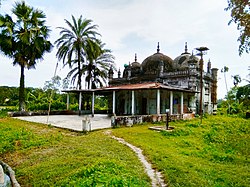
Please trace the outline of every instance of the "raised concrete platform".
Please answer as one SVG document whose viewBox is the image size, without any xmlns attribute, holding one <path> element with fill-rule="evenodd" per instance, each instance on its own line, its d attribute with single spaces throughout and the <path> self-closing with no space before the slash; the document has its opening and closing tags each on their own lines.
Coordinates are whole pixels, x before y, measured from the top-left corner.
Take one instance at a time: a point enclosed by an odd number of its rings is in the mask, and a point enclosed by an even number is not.
<svg viewBox="0 0 250 187">
<path fill-rule="evenodd" d="M 95 114 L 94 118 L 90 115 L 80 115 L 82 116 L 74 115 L 58 115 L 42 116 L 26 116 L 14 117 L 14 118 L 32 122 L 34 122 L 51 125 L 56 127 L 74 130 L 77 131 L 82 131 L 83 129 L 83 120 L 86 120 L 86 116 L 90 121 L 91 126 L 91 130 L 102 129 L 107 128 L 111 128 L 111 118 L 106 115 L 100 114 Z"/>
</svg>

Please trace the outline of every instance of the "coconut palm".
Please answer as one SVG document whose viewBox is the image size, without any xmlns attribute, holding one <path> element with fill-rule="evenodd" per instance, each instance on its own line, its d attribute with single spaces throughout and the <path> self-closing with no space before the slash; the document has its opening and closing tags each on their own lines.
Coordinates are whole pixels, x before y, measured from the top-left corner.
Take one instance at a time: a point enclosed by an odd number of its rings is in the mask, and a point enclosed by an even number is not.
<svg viewBox="0 0 250 187">
<path fill-rule="evenodd" d="M 61 60 L 62 60 L 64 65 L 68 65 L 72 70 L 74 64 L 77 64 L 77 68 L 78 74 L 77 73 L 78 80 L 77 85 L 80 90 L 81 88 L 81 78 L 85 72 L 81 71 L 81 64 L 85 62 L 86 47 L 88 42 L 91 41 L 97 41 L 96 36 L 100 35 L 97 31 L 97 25 L 92 25 L 92 20 L 88 19 L 83 19 L 81 15 L 77 21 L 73 15 L 72 18 L 73 23 L 72 23 L 67 20 L 65 20 L 66 23 L 69 28 L 59 27 L 59 29 L 61 29 L 60 33 L 61 37 L 57 40 L 55 42 L 56 46 L 57 44 L 58 50 L 56 55 L 60 61 Z"/>
<path fill-rule="evenodd" d="M 103 48 L 105 47 L 105 43 L 102 43 L 100 40 L 94 43 L 88 43 L 91 44 L 87 46 L 87 51 L 86 49 L 87 55 L 86 54 L 87 59 L 87 63 L 85 67 L 86 77 L 85 79 L 88 84 L 88 89 L 94 88 L 101 87 L 105 84 L 108 77 L 108 72 L 110 67 L 114 67 L 114 57 L 111 53 L 110 49 Z"/>
<path fill-rule="evenodd" d="M 25 68 L 29 69 L 34 68 L 37 63 L 37 61 L 42 59 L 45 52 L 49 52 L 52 48 L 52 44 L 46 39 L 49 37 L 49 30 L 47 26 L 45 26 L 45 20 L 46 16 L 42 11 L 26 5 L 24 1 L 20 2 L 16 2 L 11 12 L 16 16 L 16 21 L 13 21 L 12 17 L 7 14 L 5 15 L 0 15 L 0 48 L 4 55 L 8 57 L 13 59 L 13 64 L 21 67 L 20 83 L 19 96 L 19 110 L 25 110 L 25 95 L 24 72 Z"/>
</svg>

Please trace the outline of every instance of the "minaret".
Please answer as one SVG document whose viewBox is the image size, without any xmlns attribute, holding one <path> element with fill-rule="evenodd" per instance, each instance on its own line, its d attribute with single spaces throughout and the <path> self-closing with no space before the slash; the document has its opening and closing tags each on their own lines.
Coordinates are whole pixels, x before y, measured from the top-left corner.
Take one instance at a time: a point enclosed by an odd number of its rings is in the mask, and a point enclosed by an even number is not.
<svg viewBox="0 0 250 187">
<path fill-rule="evenodd" d="M 112 67 L 111 65 L 108 73 L 109 78 L 108 76 L 109 80 L 109 86 L 111 82 L 112 81 L 114 76 L 114 72 Z"/>
<path fill-rule="evenodd" d="M 210 75 L 211 71 L 211 63 L 210 58 L 207 65 L 207 73 L 209 73 Z"/>
<path fill-rule="evenodd" d="M 111 80 L 113 79 L 114 72 L 112 67 L 111 65 L 108 73 L 110 81 Z"/>
<path fill-rule="evenodd" d="M 211 101 L 213 105 L 215 111 L 216 109 L 217 111 L 217 83 L 218 73 L 218 69 L 216 68 L 212 68 L 211 70 L 213 82 L 212 84 L 211 97 Z"/>
<path fill-rule="evenodd" d="M 121 74 L 120 67 L 118 73 L 118 78 L 121 78 Z"/>
</svg>

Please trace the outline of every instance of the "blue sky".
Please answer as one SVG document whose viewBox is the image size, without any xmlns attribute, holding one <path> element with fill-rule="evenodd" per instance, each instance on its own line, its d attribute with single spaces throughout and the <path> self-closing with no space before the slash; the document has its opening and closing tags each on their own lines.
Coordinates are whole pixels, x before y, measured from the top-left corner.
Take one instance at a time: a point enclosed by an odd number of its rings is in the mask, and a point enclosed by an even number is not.
<svg viewBox="0 0 250 187">
<path fill-rule="evenodd" d="M 189 52 L 192 52 L 196 47 L 205 46 L 210 49 L 204 57 L 205 63 L 204 70 L 206 67 L 206 62 L 210 59 L 213 67 L 221 69 L 225 66 L 229 66 L 229 71 L 227 74 L 229 88 L 233 87 L 233 80 L 230 75 L 240 74 L 242 78 L 246 78 L 250 64 L 249 54 L 238 55 L 238 44 L 237 39 L 239 35 L 235 25 L 227 26 L 230 19 L 230 13 L 223 10 L 227 5 L 227 0 L 159 0 L 70 0 L 26 0 L 26 3 L 36 8 L 43 10 L 47 17 L 47 25 L 52 29 L 50 39 L 52 43 L 59 37 L 59 29 L 55 28 L 65 26 L 64 19 L 71 20 L 71 14 L 77 18 L 81 15 L 89 19 L 99 26 L 98 30 L 102 36 L 102 41 L 106 43 L 106 47 L 112 50 L 115 57 L 116 67 L 123 69 L 123 65 L 134 61 L 134 56 L 137 52 L 137 58 L 140 63 L 147 57 L 156 52 L 157 42 L 160 42 L 160 48 L 162 53 L 174 59 L 184 51 L 184 45 L 187 41 Z M 44 56 L 44 60 L 38 63 L 35 70 L 25 70 L 25 83 L 26 87 L 43 87 L 45 82 L 53 76 L 57 60 L 55 55 L 57 50 L 55 46 L 51 53 Z M 1 65 L 0 72 L 0 86 L 19 86 L 20 68 L 12 65 L 11 60 L 1 55 L 0 58 Z M 218 90 L 218 98 L 223 98 L 226 93 L 223 74 L 219 71 Z M 11 13 L 11 9 L 15 1 L 11 0 L 3 0 L 0 9 L 0 14 Z M 68 69 L 63 67 L 60 61 L 57 74 L 63 78 L 67 75 Z M 247 84 L 243 80 L 242 85 Z"/>
</svg>

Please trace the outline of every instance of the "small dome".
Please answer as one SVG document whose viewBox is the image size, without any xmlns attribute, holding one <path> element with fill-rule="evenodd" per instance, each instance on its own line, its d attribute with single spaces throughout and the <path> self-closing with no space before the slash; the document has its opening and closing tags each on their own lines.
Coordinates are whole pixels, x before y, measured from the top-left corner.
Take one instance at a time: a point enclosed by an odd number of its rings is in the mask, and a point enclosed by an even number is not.
<svg viewBox="0 0 250 187">
<path fill-rule="evenodd" d="M 140 68 L 141 68 L 141 64 L 138 62 L 137 61 L 137 56 L 135 53 L 135 61 L 132 63 L 126 66 L 124 70 L 123 75 L 124 78 L 128 78 L 129 72 L 130 70 L 130 76 L 133 77 L 134 77 L 140 74 L 141 73 Z"/>
<path fill-rule="evenodd" d="M 154 54 L 148 57 L 143 61 L 141 65 L 143 73 L 146 74 L 158 74 L 156 73 L 160 70 L 160 66 L 163 65 L 164 68 L 163 69 L 164 72 L 171 71 L 172 71 L 173 67 L 172 69 L 173 60 L 169 57 L 159 52 L 159 42 L 158 44 L 157 53 Z"/>
<path fill-rule="evenodd" d="M 134 68 L 140 68 L 141 66 L 142 65 L 138 62 L 137 61 L 137 55 L 135 53 L 135 60 L 132 64 L 131 62 L 131 66 L 132 70 Z"/>
<path fill-rule="evenodd" d="M 132 63 L 131 64 L 131 68 L 135 68 L 139 67 L 140 69 L 141 65 L 139 62 L 134 62 Z"/>
<path fill-rule="evenodd" d="M 191 61 L 189 60 L 196 61 L 196 66 L 198 67 L 198 63 L 197 62 L 200 60 L 197 57 L 192 54 L 189 53 L 187 49 L 187 42 L 185 45 L 185 52 L 183 53 L 179 56 L 174 59 L 173 68 L 176 69 L 184 69 L 189 67 L 189 66 L 188 62 Z"/>
</svg>

